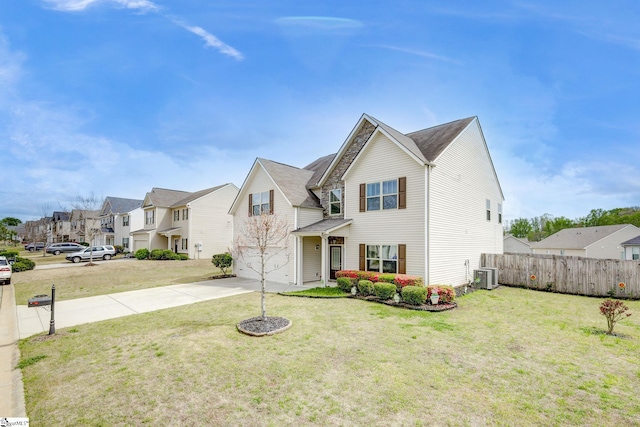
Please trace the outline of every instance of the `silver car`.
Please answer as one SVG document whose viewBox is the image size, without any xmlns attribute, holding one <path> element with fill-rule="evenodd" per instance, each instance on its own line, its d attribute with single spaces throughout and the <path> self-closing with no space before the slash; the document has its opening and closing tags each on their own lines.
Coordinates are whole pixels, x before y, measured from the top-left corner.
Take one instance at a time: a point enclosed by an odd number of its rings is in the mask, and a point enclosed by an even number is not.
<svg viewBox="0 0 640 427">
<path fill-rule="evenodd" d="M 59 255 L 61 253 L 71 253 L 80 251 L 84 249 L 84 246 L 76 243 L 68 242 L 62 243 L 54 243 L 46 247 L 45 250 L 47 253 L 51 253 L 55 255 Z"/>
<path fill-rule="evenodd" d="M 108 260 L 115 256 L 116 252 L 115 248 L 110 245 L 103 245 L 99 246 L 87 247 L 86 249 L 73 253 L 67 255 L 66 259 L 75 263 L 82 261 L 87 261 L 91 259 L 96 260 L 102 259 L 104 260 Z"/>
<path fill-rule="evenodd" d="M 11 265 L 5 256 L 0 256 L 0 281 L 4 284 L 11 284 L 12 271 L 12 267 Z"/>
</svg>

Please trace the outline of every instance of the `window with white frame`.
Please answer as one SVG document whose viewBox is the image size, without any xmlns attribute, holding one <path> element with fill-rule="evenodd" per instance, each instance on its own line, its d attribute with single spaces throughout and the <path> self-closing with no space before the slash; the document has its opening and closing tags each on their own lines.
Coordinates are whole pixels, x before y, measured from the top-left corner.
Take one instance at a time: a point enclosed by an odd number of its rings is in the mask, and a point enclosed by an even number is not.
<svg viewBox="0 0 640 427">
<path fill-rule="evenodd" d="M 270 214 L 270 191 L 264 191 L 266 192 L 254 193 L 252 195 L 252 215 L 257 216 L 264 214 Z"/>
<path fill-rule="evenodd" d="M 366 270 L 385 273 L 398 273 L 398 245 L 366 245 Z"/>
<path fill-rule="evenodd" d="M 336 215 L 341 214 L 341 209 L 342 189 L 335 189 L 330 191 L 329 199 L 330 205 L 330 215 Z"/>
<path fill-rule="evenodd" d="M 500 202 L 498 205 L 498 223 L 502 223 L 502 205 Z"/>
<path fill-rule="evenodd" d="M 491 220 L 491 203 L 489 199 L 486 199 L 486 220 L 489 221 Z"/>
<path fill-rule="evenodd" d="M 181 240 L 181 249 L 183 250 L 187 250 L 188 248 L 188 239 L 184 238 L 182 239 Z"/>
<path fill-rule="evenodd" d="M 373 183 L 366 183 L 366 210 L 368 211 L 392 209 L 398 208 L 398 180 L 396 179 Z"/>
<path fill-rule="evenodd" d="M 122 217 L 122 226 L 129 226 L 129 222 L 130 220 L 128 215 L 126 215 Z"/>
<path fill-rule="evenodd" d="M 180 213 L 178 209 L 175 209 L 173 212 L 173 220 L 175 221 L 179 221 L 180 219 Z"/>
<path fill-rule="evenodd" d="M 122 238 L 122 245 L 124 249 L 128 249 L 129 247 L 129 239 L 128 237 L 126 238 Z"/>
<path fill-rule="evenodd" d="M 632 250 L 632 260 L 639 260 L 640 258 L 640 247 L 633 247 Z"/>
<path fill-rule="evenodd" d="M 188 208 L 184 208 L 182 211 L 182 219 L 184 220 L 188 220 Z"/>
<path fill-rule="evenodd" d="M 145 213 L 145 224 L 147 225 L 151 225 L 155 224 L 155 210 L 153 209 L 151 210 L 147 210 Z"/>
</svg>

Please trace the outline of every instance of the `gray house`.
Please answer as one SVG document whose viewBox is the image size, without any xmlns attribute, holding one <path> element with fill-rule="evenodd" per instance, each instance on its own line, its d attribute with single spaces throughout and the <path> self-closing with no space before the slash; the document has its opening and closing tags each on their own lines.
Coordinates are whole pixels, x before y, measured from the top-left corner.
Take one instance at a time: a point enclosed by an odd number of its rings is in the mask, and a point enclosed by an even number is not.
<svg viewBox="0 0 640 427">
<path fill-rule="evenodd" d="M 625 251 L 622 244 L 635 237 L 640 235 L 640 228 L 629 224 L 574 228 L 564 229 L 539 242 L 533 243 L 531 246 L 534 254 L 544 254 L 559 255 L 606 259 L 625 259 Z"/>
<path fill-rule="evenodd" d="M 511 235 L 506 235 L 503 239 L 503 249 L 505 253 L 532 253 L 531 243 L 528 240 L 515 237 Z"/>
</svg>

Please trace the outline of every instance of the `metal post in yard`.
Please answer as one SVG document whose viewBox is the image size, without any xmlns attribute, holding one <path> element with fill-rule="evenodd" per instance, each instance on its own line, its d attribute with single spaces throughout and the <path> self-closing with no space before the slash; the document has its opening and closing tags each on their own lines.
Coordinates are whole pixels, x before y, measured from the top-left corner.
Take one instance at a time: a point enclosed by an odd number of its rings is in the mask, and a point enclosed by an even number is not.
<svg viewBox="0 0 640 427">
<path fill-rule="evenodd" d="M 55 334 L 55 321 L 54 317 L 55 297 L 55 284 L 52 284 L 52 288 L 51 313 L 50 326 L 49 331 L 49 335 L 51 335 Z"/>
</svg>

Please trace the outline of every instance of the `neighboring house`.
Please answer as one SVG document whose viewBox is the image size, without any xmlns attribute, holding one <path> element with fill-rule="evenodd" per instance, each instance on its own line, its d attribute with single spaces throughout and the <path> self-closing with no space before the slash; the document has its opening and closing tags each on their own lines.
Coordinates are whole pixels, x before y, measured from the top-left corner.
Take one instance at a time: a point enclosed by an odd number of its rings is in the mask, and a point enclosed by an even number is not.
<svg viewBox="0 0 640 427">
<path fill-rule="evenodd" d="M 101 234 L 100 219 L 98 210 L 77 209 L 73 209 L 70 216 L 71 227 L 70 228 L 70 241 L 82 243 L 97 244 Z"/>
<path fill-rule="evenodd" d="M 639 235 L 640 228 L 629 224 L 575 228 L 563 229 L 541 241 L 530 244 L 534 254 L 544 254 L 606 259 L 624 259 L 624 250 L 622 243 Z"/>
<path fill-rule="evenodd" d="M 524 239 L 518 238 L 511 235 L 506 235 L 503 239 L 503 247 L 504 253 L 532 253 L 531 245 L 529 241 Z"/>
<path fill-rule="evenodd" d="M 52 230 L 52 243 L 69 242 L 70 240 L 71 229 L 70 214 L 69 212 L 57 211 L 53 213 L 52 218 L 51 226 Z"/>
<path fill-rule="evenodd" d="M 143 227 L 144 216 L 142 208 L 143 200 L 113 197 L 109 196 L 104 199 L 99 215 L 101 223 L 102 234 L 100 239 L 102 244 L 116 245 L 123 246 L 125 252 L 131 251 L 130 236 L 131 230 L 136 230 Z"/>
<path fill-rule="evenodd" d="M 502 205 L 504 198 L 477 116 L 407 134 L 403 134 L 364 113 L 337 153 L 319 159 L 302 169 L 259 158 L 255 161 L 230 211 L 234 216 L 234 234 L 242 227 L 242 223 L 251 215 L 275 213 L 288 220 L 292 231 L 290 238 L 291 255 L 290 262 L 270 275 L 267 280 L 300 284 L 306 282 L 332 280 L 338 270 L 349 269 L 411 274 L 424 277 L 426 283 L 460 285 L 471 279 L 474 269 L 479 267 L 481 253 L 503 253 Z M 251 269 L 236 260 L 234 272 L 240 276 L 258 277 Z M 270 269 L 282 265 L 287 261 L 284 255 L 271 261 Z"/>
<path fill-rule="evenodd" d="M 640 260 L 640 235 L 633 238 L 622 243 L 621 245 L 624 249 L 624 260 Z"/>
<path fill-rule="evenodd" d="M 37 220 L 27 221 L 25 223 L 25 237 L 28 242 L 38 242 L 51 243 L 51 225 L 52 217 L 44 217 Z"/>
<path fill-rule="evenodd" d="M 191 259 L 204 258 L 210 258 L 213 254 L 226 252 L 231 243 L 232 233 L 232 219 L 228 212 L 230 206 L 238 192 L 238 188 L 232 184 L 226 184 L 192 193 L 182 191 L 154 188 L 146 196 L 142 206 L 144 213 L 144 228 L 132 232 L 133 242 L 133 251 L 143 248 L 152 249 L 169 249 L 177 253 L 187 254 Z"/>
</svg>

